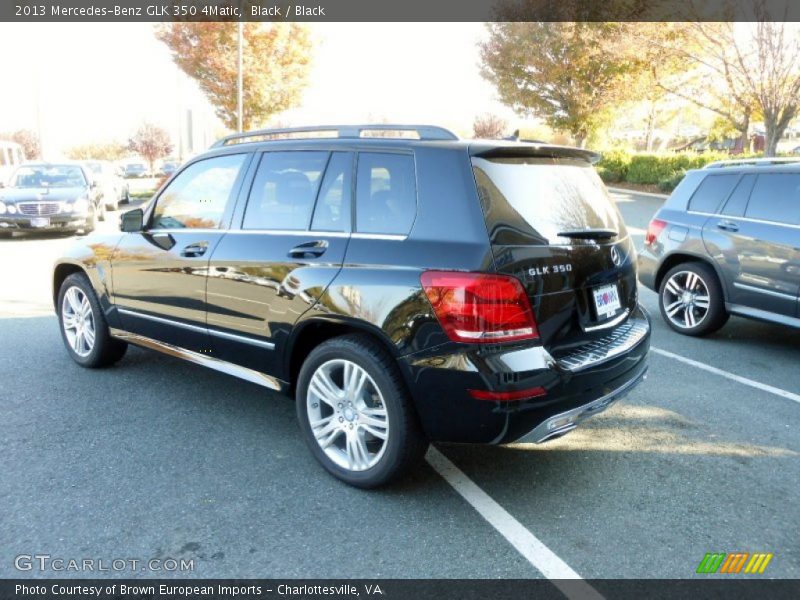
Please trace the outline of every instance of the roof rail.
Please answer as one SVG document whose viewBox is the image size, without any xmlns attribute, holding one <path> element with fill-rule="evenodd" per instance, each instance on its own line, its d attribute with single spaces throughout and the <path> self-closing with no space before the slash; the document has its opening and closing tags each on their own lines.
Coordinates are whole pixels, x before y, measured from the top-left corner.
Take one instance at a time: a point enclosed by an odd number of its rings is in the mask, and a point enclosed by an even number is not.
<svg viewBox="0 0 800 600">
<path fill-rule="evenodd" d="M 769 158 L 760 158 L 740 159 L 722 160 L 713 162 L 706 165 L 703 169 L 717 168 L 721 168 L 733 166 L 743 166 L 747 165 L 760 166 L 776 165 L 800 162 L 800 157 L 796 158 L 788 157 L 773 157 Z"/>
<path fill-rule="evenodd" d="M 454 133 L 442 127 L 426 125 L 367 124 L 363 125 L 339 125 L 299 127 L 257 130 L 229 135 L 212 144 L 212 148 L 225 146 L 234 143 L 249 143 L 291 138 L 314 137 L 361 138 L 374 136 L 361 135 L 366 132 L 414 132 L 418 135 L 420 140 L 457 140 L 458 138 Z M 305 136 L 301 134 L 318 134 Z"/>
</svg>

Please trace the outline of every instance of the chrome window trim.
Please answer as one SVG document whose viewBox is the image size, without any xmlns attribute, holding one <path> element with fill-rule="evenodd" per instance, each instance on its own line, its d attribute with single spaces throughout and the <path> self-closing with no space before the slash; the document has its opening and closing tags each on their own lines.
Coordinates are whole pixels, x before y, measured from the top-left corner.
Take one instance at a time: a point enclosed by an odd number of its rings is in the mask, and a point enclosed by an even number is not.
<svg viewBox="0 0 800 600">
<path fill-rule="evenodd" d="M 407 239 L 409 235 L 397 234 L 390 234 L 368 233 L 362 233 L 356 232 L 351 234 L 351 237 L 357 239 L 369 239 L 373 240 L 396 241 L 402 241 Z"/>
<path fill-rule="evenodd" d="M 194 325 L 143 313 L 122 308 L 118 308 L 118 313 L 141 318 L 155 322 L 202 333 L 207 333 L 212 336 L 230 340 L 249 344 L 270 350 L 274 350 L 275 344 L 271 342 L 259 340 L 214 329 Z"/>
<path fill-rule="evenodd" d="M 342 238 L 346 238 L 351 235 L 346 232 L 303 230 L 254 229 L 233 229 L 226 232 L 232 234 L 251 234 L 274 235 L 303 236 L 316 236 Z"/>
<path fill-rule="evenodd" d="M 754 286 L 749 285 L 738 282 L 733 282 L 734 287 L 744 290 L 763 294 L 790 300 L 797 301 L 797 296 L 795 295 L 765 289 Z"/>
<path fill-rule="evenodd" d="M 686 210 L 687 214 L 690 214 L 709 217 L 718 217 L 722 219 L 740 220 L 750 222 L 768 225 L 774 225 L 796 229 L 800 229 L 800 224 L 792 224 L 775 221 L 771 221 L 741 216 L 727 215 L 720 213 L 710 213 L 694 211 L 690 211 Z"/>
<path fill-rule="evenodd" d="M 110 328 L 111 336 L 137 345 L 151 349 L 216 370 L 279 392 L 282 388 L 279 380 L 263 373 L 215 358 L 162 342 L 137 334 L 114 328 Z"/>
</svg>

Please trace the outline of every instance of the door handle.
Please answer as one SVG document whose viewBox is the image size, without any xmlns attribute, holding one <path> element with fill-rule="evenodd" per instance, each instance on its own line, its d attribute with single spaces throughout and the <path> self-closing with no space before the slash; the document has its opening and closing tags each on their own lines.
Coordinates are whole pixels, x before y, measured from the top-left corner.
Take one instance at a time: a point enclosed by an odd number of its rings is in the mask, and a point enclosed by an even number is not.
<svg viewBox="0 0 800 600">
<path fill-rule="evenodd" d="M 181 252 L 181 256 L 186 257 L 199 257 L 204 255 L 208 247 L 208 242 L 199 242 L 185 246 Z"/>
<path fill-rule="evenodd" d="M 738 231 L 739 227 L 737 223 L 728 220 L 725 220 L 718 222 L 717 227 L 722 230 L 734 232 Z"/>
<path fill-rule="evenodd" d="M 293 258 L 297 258 L 318 257 L 324 254 L 328 247 L 328 242 L 325 240 L 314 240 L 316 241 L 307 242 L 299 245 L 290 250 L 289 256 Z"/>
</svg>

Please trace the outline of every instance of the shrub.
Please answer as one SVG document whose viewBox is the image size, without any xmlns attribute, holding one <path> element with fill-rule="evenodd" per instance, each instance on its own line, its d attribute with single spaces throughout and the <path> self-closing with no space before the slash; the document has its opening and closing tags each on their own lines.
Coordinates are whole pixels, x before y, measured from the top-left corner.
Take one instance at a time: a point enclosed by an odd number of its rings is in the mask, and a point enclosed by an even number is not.
<svg viewBox="0 0 800 600">
<path fill-rule="evenodd" d="M 659 181 L 657 185 L 660 190 L 668 193 L 673 191 L 682 180 L 684 178 L 686 171 L 684 170 L 679 170 L 674 173 L 669 177 L 663 179 Z"/>
<path fill-rule="evenodd" d="M 597 164 L 598 173 L 605 183 L 618 183 L 626 180 L 628 170 L 631 160 L 631 154 L 623 150 L 614 150 L 603 153 L 601 160 Z"/>
</svg>

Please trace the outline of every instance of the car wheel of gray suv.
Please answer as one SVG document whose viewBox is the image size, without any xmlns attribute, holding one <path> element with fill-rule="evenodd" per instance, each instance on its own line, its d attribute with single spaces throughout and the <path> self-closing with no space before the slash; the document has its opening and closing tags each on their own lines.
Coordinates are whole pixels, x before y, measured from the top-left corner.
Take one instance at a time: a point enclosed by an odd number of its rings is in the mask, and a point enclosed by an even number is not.
<svg viewBox="0 0 800 600">
<path fill-rule="evenodd" d="M 311 352 L 303 364 L 298 377 L 296 400 L 298 419 L 307 444 L 317 460 L 333 475 L 351 485 L 362 488 L 374 488 L 397 478 L 420 460 L 428 446 L 409 396 L 392 357 L 368 337 L 360 335 L 349 335 L 326 341 Z"/>
<path fill-rule="evenodd" d="M 659 291 L 659 305 L 662 316 L 672 329 L 686 335 L 701 336 L 714 332 L 724 325 L 729 317 L 725 309 L 722 287 L 715 272 L 708 266 L 698 262 L 691 262 L 678 265 L 669 270 L 662 280 Z"/>
<path fill-rule="evenodd" d="M 106 319 L 90 282 L 84 273 L 74 273 L 66 278 L 60 288 L 57 308 L 62 338 L 69 353 L 75 362 L 84 367 L 93 368 L 108 366 L 115 363 L 122 358 L 127 349 L 127 343 L 111 337 Z"/>
</svg>

